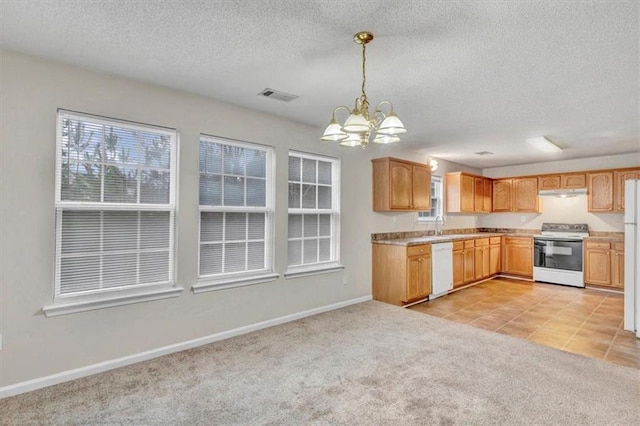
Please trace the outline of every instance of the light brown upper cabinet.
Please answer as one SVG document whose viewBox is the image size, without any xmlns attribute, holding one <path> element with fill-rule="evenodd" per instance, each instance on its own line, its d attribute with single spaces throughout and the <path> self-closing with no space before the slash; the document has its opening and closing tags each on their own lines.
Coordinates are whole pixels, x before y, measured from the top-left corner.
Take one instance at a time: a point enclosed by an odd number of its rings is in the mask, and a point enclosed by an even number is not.
<svg viewBox="0 0 640 426">
<path fill-rule="evenodd" d="M 609 171 L 607 172 L 598 172 L 588 173 L 587 178 L 588 190 L 588 203 L 587 208 L 589 212 L 613 212 L 613 172 Z"/>
<path fill-rule="evenodd" d="M 431 209 L 431 171 L 428 165 L 389 157 L 372 160 L 373 166 L 373 211 L 427 211 Z"/>
<path fill-rule="evenodd" d="M 447 213 L 489 213 L 491 210 L 491 179 L 462 172 L 455 172 L 445 174 L 446 210 Z"/>
<path fill-rule="evenodd" d="M 538 179 L 535 177 L 528 177 L 526 178 L 517 178 L 513 179 L 513 211 L 518 212 L 541 212 L 541 203 L 538 194 Z"/>
<path fill-rule="evenodd" d="M 614 211 L 624 211 L 625 202 L 624 199 L 624 191 L 625 181 L 629 179 L 640 179 L 640 169 L 633 169 L 627 170 L 614 171 Z"/>
<path fill-rule="evenodd" d="M 513 210 L 512 187 L 513 179 L 498 179 L 493 181 L 493 198 L 492 211 L 497 212 L 509 212 Z"/>
<path fill-rule="evenodd" d="M 538 190 L 574 189 L 585 188 L 586 186 L 586 173 L 566 173 L 568 174 L 544 175 L 538 177 Z"/>
</svg>

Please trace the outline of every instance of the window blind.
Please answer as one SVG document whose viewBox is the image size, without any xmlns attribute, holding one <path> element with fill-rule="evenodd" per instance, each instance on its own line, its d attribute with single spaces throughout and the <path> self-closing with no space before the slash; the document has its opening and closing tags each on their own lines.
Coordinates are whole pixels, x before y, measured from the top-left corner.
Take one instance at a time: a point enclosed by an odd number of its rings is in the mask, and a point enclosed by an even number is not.
<svg viewBox="0 0 640 426">
<path fill-rule="evenodd" d="M 200 143 L 200 230 L 199 275 L 204 278 L 218 278 L 222 276 L 255 274 L 272 270 L 272 261 L 271 252 L 273 205 L 273 193 L 271 175 L 272 148 L 258 145 L 217 138 L 202 136 Z"/>
<path fill-rule="evenodd" d="M 167 129 L 74 113 L 58 111 L 56 178 L 56 262 L 55 297 L 67 297 L 108 292 L 140 286 L 171 283 L 174 275 L 175 172 L 176 132 Z"/>
</svg>

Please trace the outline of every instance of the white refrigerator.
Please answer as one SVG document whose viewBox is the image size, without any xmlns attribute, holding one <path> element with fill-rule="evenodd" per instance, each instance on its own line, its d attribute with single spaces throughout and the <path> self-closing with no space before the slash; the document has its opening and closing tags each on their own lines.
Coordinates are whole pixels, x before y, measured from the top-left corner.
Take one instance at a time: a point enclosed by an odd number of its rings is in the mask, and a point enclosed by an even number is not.
<svg viewBox="0 0 640 426">
<path fill-rule="evenodd" d="M 624 329 L 630 331 L 635 332 L 636 336 L 640 338 L 640 180 L 634 179 L 625 181 L 624 243 L 625 247 L 624 274 Z"/>
</svg>

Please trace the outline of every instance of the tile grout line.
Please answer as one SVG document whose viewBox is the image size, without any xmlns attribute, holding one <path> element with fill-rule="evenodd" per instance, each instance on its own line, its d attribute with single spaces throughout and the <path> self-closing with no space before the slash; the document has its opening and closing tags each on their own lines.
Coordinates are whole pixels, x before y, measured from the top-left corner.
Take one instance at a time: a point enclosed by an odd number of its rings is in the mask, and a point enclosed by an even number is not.
<svg viewBox="0 0 640 426">
<path fill-rule="evenodd" d="M 599 306 L 595 307 L 589 315 L 582 323 L 565 344 L 562 346 L 561 350 L 565 350 L 568 344 L 576 335 L 582 328 L 585 324 L 593 315 L 602 304 L 603 304 L 607 297 L 604 297 L 598 305 Z"/>
</svg>

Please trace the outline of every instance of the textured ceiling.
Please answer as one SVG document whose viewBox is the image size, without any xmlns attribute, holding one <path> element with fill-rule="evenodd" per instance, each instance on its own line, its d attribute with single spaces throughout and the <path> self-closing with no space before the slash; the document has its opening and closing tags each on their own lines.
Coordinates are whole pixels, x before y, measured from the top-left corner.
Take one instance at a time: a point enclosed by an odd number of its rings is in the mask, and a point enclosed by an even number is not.
<svg viewBox="0 0 640 426">
<path fill-rule="evenodd" d="M 351 105 L 360 90 L 360 49 L 351 39 L 360 30 L 372 31 L 376 39 L 367 47 L 367 92 L 373 105 L 383 99 L 391 100 L 409 132 L 403 142 L 407 147 L 438 157 L 480 168 L 631 152 L 640 153 L 639 104 L 639 9 L 637 1 L 477 1 L 257 1 L 28 1 L 0 0 L 1 47 L 197 93 L 239 105 L 287 117 L 323 129 L 335 105 Z M 542 154 L 524 142 L 527 137 L 545 135 L 565 149 L 559 154 Z M 267 87 L 300 96 L 290 104 L 259 97 L 255 94 Z M 477 151 L 491 151 L 495 155 L 477 156 Z"/>
</svg>

